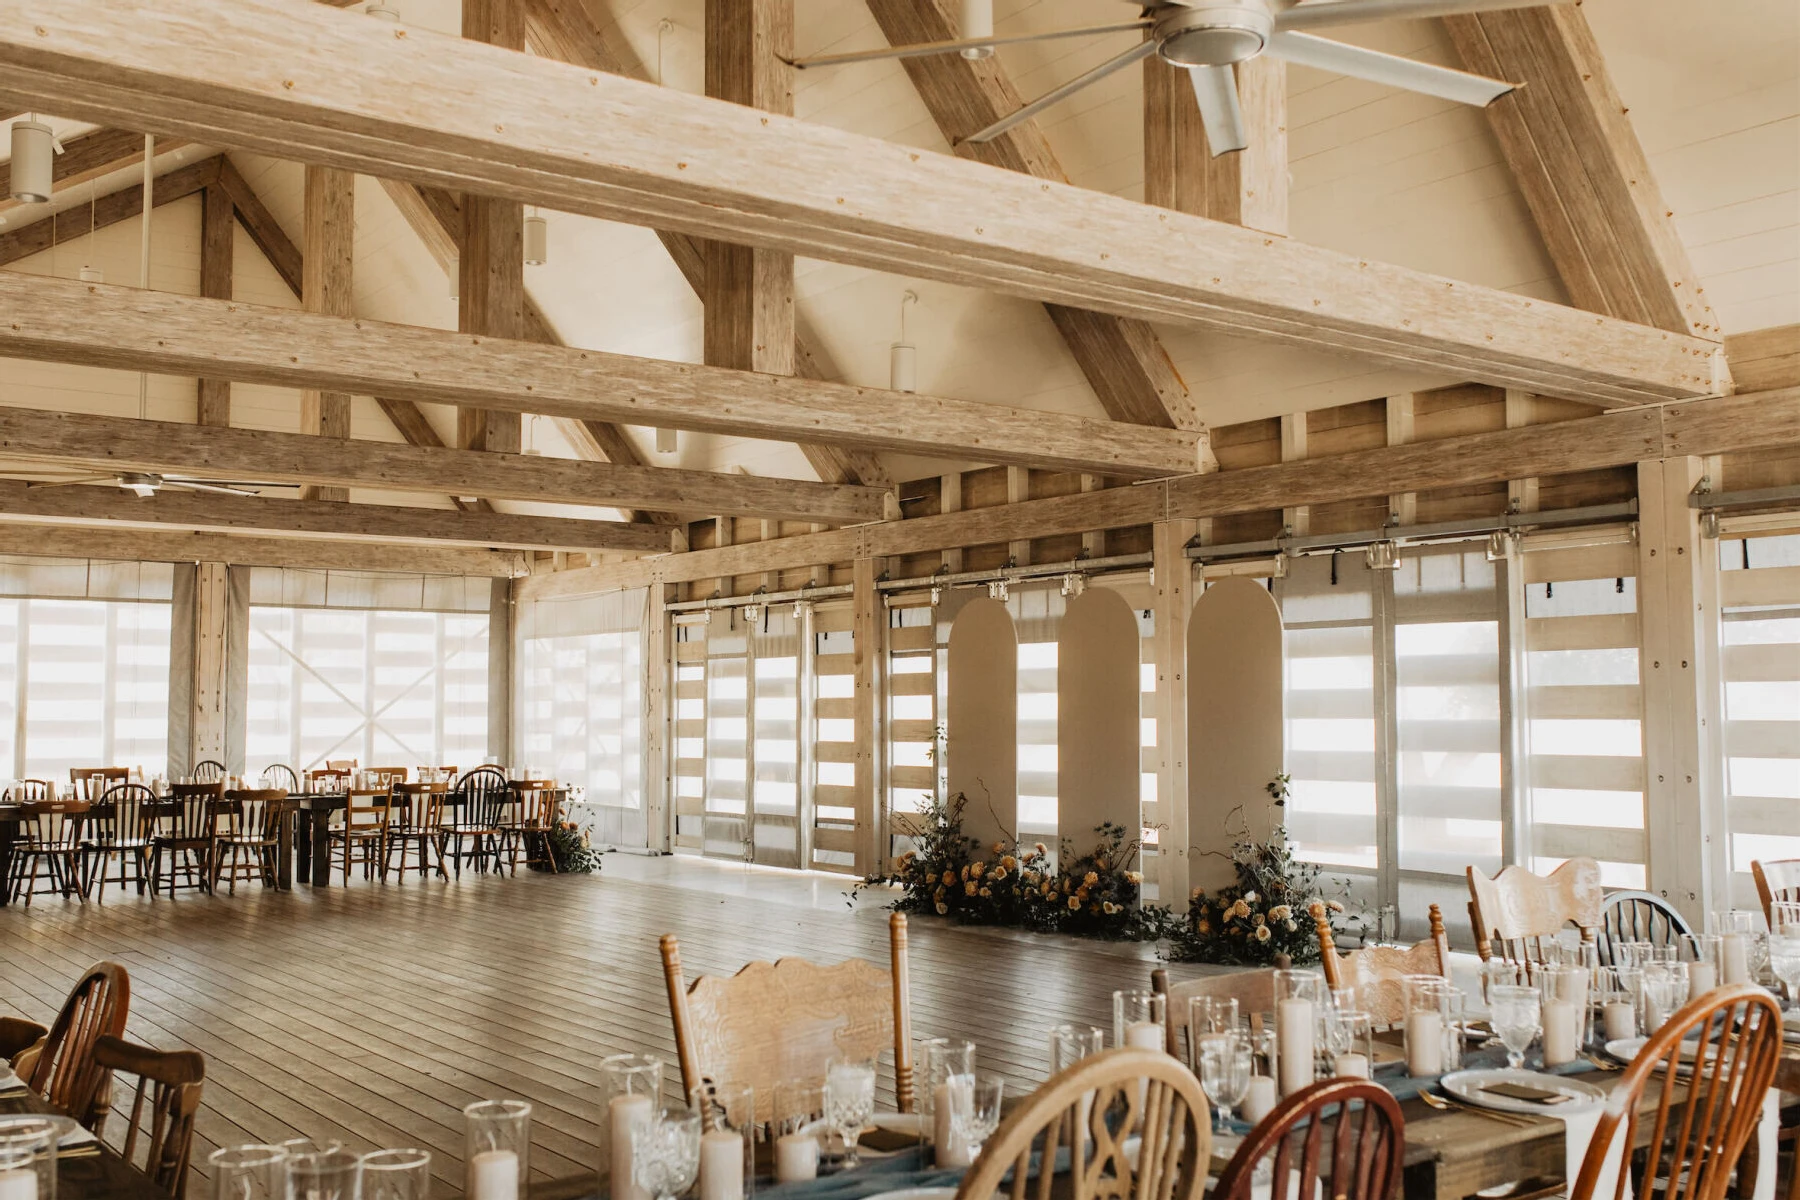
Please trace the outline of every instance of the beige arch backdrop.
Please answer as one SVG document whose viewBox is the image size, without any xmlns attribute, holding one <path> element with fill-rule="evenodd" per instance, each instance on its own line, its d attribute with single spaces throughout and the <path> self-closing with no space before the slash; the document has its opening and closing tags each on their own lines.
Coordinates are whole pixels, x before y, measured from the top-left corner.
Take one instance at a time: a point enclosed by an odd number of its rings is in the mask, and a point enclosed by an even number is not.
<svg viewBox="0 0 1800 1200">
<path fill-rule="evenodd" d="M 1139 823 L 1139 632 L 1133 611 L 1118 591 L 1092 586 L 1081 595 L 1069 601 L 1061 623 L 1058 646 L 1058 832 L 1076 855 L 1088 852 L 1095 842 L 1094 828 L 1105 821 L 1123 826 L 1135 840 Z"/>
<path fill-rule="evenodd" d="M 966 794 L 965 832 L 985 846 L 997 840 L 1010 840 L 1017 831 L 1017 638 L 1012 619 L 1003 603 L 982 597 L 966 604 L 953 621 L 949 640 L 946 721 L 947 782 L 949 795 Z"/>
<path fill-rule="evenodd" d="M 1236 879 L 1225 854 L 1246 833 L 1260 840 L 1267 837 L 1278 816 L 1265 787 L 1284 767 L 1283 683 L 1284 677 L 1282 624 L 1278 604 L 1259 580 L 1228 577 L 1207 588 L 1193 608 L 1188 635 L 1188 669 L 1189 885 L 1212 889 Z"/>
</svg>

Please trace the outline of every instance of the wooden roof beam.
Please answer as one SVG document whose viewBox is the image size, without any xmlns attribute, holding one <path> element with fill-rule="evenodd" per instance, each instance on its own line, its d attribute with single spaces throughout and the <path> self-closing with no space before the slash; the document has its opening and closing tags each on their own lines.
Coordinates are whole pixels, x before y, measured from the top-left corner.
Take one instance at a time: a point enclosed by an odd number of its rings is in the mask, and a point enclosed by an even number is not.
<svg viewBox="0 0 1800 1200">
<path fill-rule="evenodd" d="M 358 570 L 515 579 L 528 573 L 529 565 L 521 552 L 450 546 L 387 545 L 302 538 L 282 538 L 208 532 L 148 531 L 141 529 L 0 522 L 0 554 L 163 562 L 210 562 L 320 570 Z"/>
<path fill-rule="evenodd" d="M 1125 316 L 1274 339 L 1434 373 L 1613 405 L 1716 393 L 1723 380 L 1719 344 L 1137 204 L 1122 199 L 465 41 L 281 0 L 90 0 L 60 7 L 39 0 L 0 0 L 0 98 L 110 125 L 140 125 L 247 149 L 421 183 L 996 290 Z"/>
<path fill-rule="evenodd" d="M 1127 476 L 1163 476 L 1195 470 L 1197 435 L 1051 413 L 546 345 L 155 292 L 10 273 L 0 276 L 0 355 L 445 403 L 562 417 L 633 422 L 781 440 L 803 437 L 851 445 Z"/>
</svg>

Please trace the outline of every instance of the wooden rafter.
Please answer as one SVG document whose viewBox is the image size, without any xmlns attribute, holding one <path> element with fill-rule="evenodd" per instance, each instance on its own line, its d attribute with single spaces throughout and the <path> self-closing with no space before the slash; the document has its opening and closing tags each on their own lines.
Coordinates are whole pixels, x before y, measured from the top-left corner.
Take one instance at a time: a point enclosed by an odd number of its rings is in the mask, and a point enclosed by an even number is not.
<svg viewBox="0 0 1800 1200">
<path fill-rule="evenodd" d="M 200 241 L 200 294 L 208 299 L 230 300 L 233 295 L 235 228 L 234 206 L 229 194 L 215 184 L 206 188 L 203 194 Z M 229 380 L 201 377 L 197 384 L 197 424 L 223 427 L 230 425 L 231 385 Z"/>
<path fill-rule="evenodd" d="M 357 570 L 505 578 L 522 576 L 529 566 L 520 552 L 451 546 L 387 545 L 317 539 L 192 532 L 0 522 L 0 553 L 133 561 L 205 562 L 288 567 L 317 570 Z"/>
<path fill-rule="evenodd" d="M 1268 55 L 1235 65 L 1247 141 L 1245 150 L 1212 157 L 1188 74 L 1154 55 L 1144 61 L 1145 203 L 1274 234 L 1288 234 L 1288 184 L 1286 64 Z"/>
<path fill-rule="evenodd" d="M 1105 411 L 1116 421 L 1198 430 L 1204 428 L 1187 389 L 1155 331 L 1144 322 L 1057 304 L 1048 304 L 1050 316 Z M 972 60 L 953 54 L 906 58 L 901 61 L 941 133 L 959 155 L 1037 178 L 1064 183 L 1068 177 L 1037 122 L 1027 121 L 990 142 L 978 145 L 961 139 L 1021 107 L 1023 100 L 998 56 Z M 890 43 L 897 45 L 953 39 L 960 36 L 958 21 L 941 0 L 868 0 L 868 7 Z"/>
<path fill-rule="evenodd" d="M 142 210 L 142 185 L 137 183 L 99 198 L 91 205 L 80 205 L 51 217 L 46 215 L 33 222 L 0 230 L 0 267 L 87 236 L 92 232 L 138 216 Z M 222 155 L 189 164 L 157 178 L 153 190 L 153 203 L 158 207 L 193 195 L 213 185 L 225 161 Z"/>
<path fill-rule="evenodd" d="M 114 486 L 34 486 L 18 480 L 0 480 L 0 520 L 86 523 L 291 536 L 332 537 L 393 543 L 445 544 L 542 550 L 662 552 L 670 549 L 670 531 L 638 524 L 493 513 L 453 513 L 433 508 L 327 502 L 164 489 L 150 497 L 136 497 Z"/>
<path fill-rule="evenodd" d="M 0 454 L 9 459 L 69 463 L 106 472 L 139 471 L 392 491 L 447 491 L 467 495 L 482 491 L 496 498 L 608 507 L 653 507 L 693 513 L 725 513 L 839 523 L 878 520 L 894 511 L 893 494 L 879 489 L 671 469 L 630 467 L 557 458 L 321 438 L 310 435 L 0 407 Z"/>
<path fill-rule="evenodd" d="M 1729 335 L 1725 340 L 1725 347 L 1737 387 L 1748 391 L 1800 386 L 1800 323 Z"/>
<path fill-rule="evenodd" d="M 1718 344 L 1438 277 L 881 141 L 464 41 L 280 0 L 94 0 L 58 7 L 35 0 L 0 0 L 0 97 L 109 125 L 145 125 L 242 148 L 600 216 L 983 287 L 1079 307 L 1310 346 L 1446 375 L 1612 404 L 1713 394 L 1722 383 Z M 608 137 L 594 141 L 594 121 L 604 120 Z"/>
<path fill-rule="evenodd" d="M 1162 476 L 1195 469 L 1197 434 L 1070 416 L 547 345 L 477 337 L 446 331 L 11 273 L 0 277 L 0 353 L 29 358 L 399 398 L 582 419 L 617 420 L 787 441 L 801 436 L 844 444 L 1127 476 Z"/>
<path fill-rule="evenodd" d="M 304 249 L 302 263 L 302 302 L 305 312 L 336 317 L 353 316 L 354 175 L 336 168 L 308 165 L 304 170 Z M 351 394 L 338 390 L 309 387 L 302 390 L 301 431 L 324 437 L 347 439 L 351 436 Z M 309 487 L 302 492 L 309 499 L 340 501 L 348 500 L 347 490 Z"/>
<path fill-rule="evenodd" d="M 1487 107 L 1490 122 L 1572 302 L 1582 308 L 1661 329 L 1715 339 L 1722 333 L 1680 239 L 1582 9 L 1576 4 L 1446 17 L 1446 27 L 1465 66 L 1472 71 L 1525 84 Z"/>
</svg>

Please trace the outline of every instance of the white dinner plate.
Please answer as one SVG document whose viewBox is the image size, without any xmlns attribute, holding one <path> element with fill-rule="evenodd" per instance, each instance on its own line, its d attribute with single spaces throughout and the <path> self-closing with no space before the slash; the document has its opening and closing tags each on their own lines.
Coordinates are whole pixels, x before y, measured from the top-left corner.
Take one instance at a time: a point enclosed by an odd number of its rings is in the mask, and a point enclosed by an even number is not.
<svg viewBox="0 0 1800 1200">
<path fill-rule="evenodd" d="M 1608 1055 L 1622 1062 L 1631 1062 L 1649 1039 L 1641 1037 L 1610 1040 L 1605 1043 L 1603 1048 Z"/>
<path fill-rule="evenodd" d="M 1586 1111 L 1599 1106 L 1605 1100 L 1605 1094 L 1591 1085 L 1573 1078 L 1523 1070 L 1499 1069 L 1478 1069 L 1453 1072 L 1442 1077 L 1440 1084 L 1453 1098 L 1468 1104 L 1503 1111 L 1533 1115 L 1557 1116 Z M 1561 1093 L 1571 1098 L 1565 1101 L 1548 1104 L 1510 1098 L 1485 1092 L 1487 1085 L 1512 1083 Z"/>
<path fill-rule="evenodd" d="M 864 1200 L 948 1200 L 956 1195 L 959 1189 L 952 1187 L 922 1187 L 895 1190 L 876 1194 Z"/>
<path fill-rule="evenodd" d="M 1648 1042 L 1647 1038 L 1637 1037 L 1626 1039 L 1619 1039 L 1606 1042 L 1603 1048 L 1608 1055 L 1624 1062 L 1631 1062 Z M 1685 1039 L 1680 1048 L 1680 1059 L 1685 1066 L 1678 1067 L 1678 1076 L 1689 1072 L 1698 1051 L 1698 1029 L 1689 1038 Z M 1709 1060 L 1718 1053 L 1714 1046 L 1708 1053 Z"/>
</svg>

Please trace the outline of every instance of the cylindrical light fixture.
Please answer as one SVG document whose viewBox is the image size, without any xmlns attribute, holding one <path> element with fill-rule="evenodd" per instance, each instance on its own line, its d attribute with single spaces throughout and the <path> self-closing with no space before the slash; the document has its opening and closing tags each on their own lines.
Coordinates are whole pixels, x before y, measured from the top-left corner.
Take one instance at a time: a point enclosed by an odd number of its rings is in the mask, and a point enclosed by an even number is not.
<svg viewBox="0 0 1800 1200">
<path fill-rule="evenodd" d="M 448 297 L 453 301 L 460 301 L 460 259 L 456 257 L 451 257 L 448 262 Z"/>
<path fill-rule="evenodd" d="M 993 0 L 962 0 L 960 16 L 960 36 L 961 40 L 991 39 L 994 34 Z M 992 47 L 979 47 L 960 51 L 965 59 L 976 60 L 990 57 L 994 52 Z"/>
<path fill-rule="evenodd" d="M 916 347 L 912 344 L 897 342 L 890 346 L 890 390 L 902 392 L 916 392 Z"/>
<path fill-rule="evenodd" d="M 32 119 L 15 122 L 11 129 L 11 198 L 26 203 L 41 203 L 50 200 L 53 184 L 54 141 L 52 128 L 47 124 Z"/>
<path fill-rule="evenodd" d="M 523 227 L 524 262 L 528 265 L 544 265 L 547 261 L 547 220 L 540 215 L 535 214 L 525 217 Z"/>
<path fill-rule="evenodd" d="M 655 448 L 657 453 L 664 454 L 672 454 L 678 451 L 678 430 L 660 427 L 655 430 Z"/>
<path fill-rule="evenodd" d="M 398 10 L 382 0 L 369 0 L 364 9 L 366 15 L 392 22 L 399 22 L 401 18 Z"/>
<path fill-rule="evenodd" d="M 79 278 L 82 283 L 99 284 L 104 283 L 104 273 L 101 268 L 85 265 L 79 269 Z"/>
</svg>

